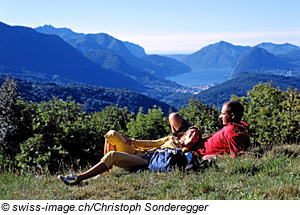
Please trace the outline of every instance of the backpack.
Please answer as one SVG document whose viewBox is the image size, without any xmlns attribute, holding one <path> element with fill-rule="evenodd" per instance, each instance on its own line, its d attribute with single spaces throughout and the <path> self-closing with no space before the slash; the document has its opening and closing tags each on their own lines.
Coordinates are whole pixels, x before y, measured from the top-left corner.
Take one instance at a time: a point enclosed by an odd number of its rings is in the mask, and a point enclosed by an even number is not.
<svg viewBox="0 0 300 215">
<path fill-rule="evenodd" d="M 165 148 L 163 149 L 157 149 L 152 156 L 150 160 L 148 168 L 152 171 L 171 172 L 176 168 L 179 168 L 180 170 L 184 170 L 188 164 L 189 164 L 193 161 L 193 157 L 192 153 L 188 151 L 184 153 L 181 149 Z"/>
</svg>

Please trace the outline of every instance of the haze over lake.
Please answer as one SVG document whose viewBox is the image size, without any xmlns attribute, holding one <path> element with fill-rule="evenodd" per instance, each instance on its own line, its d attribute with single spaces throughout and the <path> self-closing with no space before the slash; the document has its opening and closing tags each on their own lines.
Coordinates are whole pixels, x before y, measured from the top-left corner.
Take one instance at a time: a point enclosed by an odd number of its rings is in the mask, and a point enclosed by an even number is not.
<svg viewBox="0 0 300 215">
<path fill-rule="evenodd" d="M 180 74 L 178 75 L 165 77 L 168 79 L 177 82 L 178 84 L 185 85 L 202 85 L 209 84 L 222 83 L 228 80 L 226 76 L 231 73 L 234 69 L 232 68 L 225 69 L 207 68 L 200 68 L 196 69 L 193 69 L 192 72 Z"/>
</svg>

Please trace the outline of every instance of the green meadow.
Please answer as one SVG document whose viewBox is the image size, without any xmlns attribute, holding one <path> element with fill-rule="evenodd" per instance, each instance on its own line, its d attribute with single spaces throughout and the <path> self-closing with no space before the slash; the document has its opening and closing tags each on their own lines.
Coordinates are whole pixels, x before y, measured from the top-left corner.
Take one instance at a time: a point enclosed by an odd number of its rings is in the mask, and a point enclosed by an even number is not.
<svg viewBox="0 0 300 215">
<path fill-rule="evenodd" d="M 119 168 L 114 167 L 111 172 L 86 181 L 82 185 L 69 187 L 64 185 L 57 177 L 57 175 L 50 175 L 42 173 L 33 173 L 1 172 L 0 179 L 0 199 L 21 200 L 130 200 L 243 200 L 296 200 L 300 199 L 300 146 L 295 144 L 276 147 L 266 152 L 262 155 L 254 152 L 248 152 L 245 156 L 237 158 L 225 157 L 216 159 L 213 166 L 202 171 L 196 172 L 183 172 L 176 170 L 171 173 L 167 173 L 146 171 L 138 173 L 131 173 Z M 66 169 L 64 173 L 74 173 L 73 169 Z"/>
</svg>

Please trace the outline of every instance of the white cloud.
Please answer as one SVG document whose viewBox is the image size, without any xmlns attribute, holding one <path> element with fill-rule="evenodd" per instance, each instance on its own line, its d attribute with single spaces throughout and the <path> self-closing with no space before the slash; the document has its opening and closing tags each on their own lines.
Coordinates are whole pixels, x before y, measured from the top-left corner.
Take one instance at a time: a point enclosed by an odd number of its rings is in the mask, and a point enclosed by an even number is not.
<svg viewBox="0 0 300 215">
<path fill-rule="evenodd" d="M 221 41 L 221 40 L 229 42 L 235 45 L 252 46 L 256 45 L 262 42 L 271 42 L 279 44 L 287 42 L 296 45 L 300 45 L 300 29 L 290 29 L 292 30 L 278 31 L 261 31 L 239 32 L 213 32 L 195 33 L 177 34 L 165 33 L 149 34 L 121 35 L 119 38 L 123 40 L 127 40 L 140 45 L 145 49 L 147 53 L 151 54 L 156 53 L 158 54 L 163 53 L 191 53 L 196 51 L 207 45 Z"/>
</svg>

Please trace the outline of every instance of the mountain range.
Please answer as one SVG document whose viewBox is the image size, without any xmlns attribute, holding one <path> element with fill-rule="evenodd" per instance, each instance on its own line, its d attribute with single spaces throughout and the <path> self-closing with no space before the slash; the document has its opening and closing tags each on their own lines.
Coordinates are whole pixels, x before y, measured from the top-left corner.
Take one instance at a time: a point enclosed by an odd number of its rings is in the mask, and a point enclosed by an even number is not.
<svg viewBox="0 0 300 215">
<path fill-rule="evenodd" d="M 170 76 L 190 71 L 190 69 L 205 68 L 216 68 L 221 69 L 234 68 L 234 70 L 229 76 L 229 78 L 234 78 L 239 72 L 266 73 L 291 76 L 299 76 L 300 74 L 300 47 L 288 43 L 284 44 L 262 43 L 253 47 L 247 46 L 237 46 L 224 41 L 209 45 L 189 55 L 172 55 L 167 58 L 157 55 L 147 55 L 142 47 L 129 42 L 124 43 L 110 36 L 110 40 L 114 41 L 114 46 L 110 44 L 113 42 L 100 42 L 107 45 L 104 47 L 119 55 L 131 66 L 138 70 L 149 71 L 154 74 L 163 77 Z M 90 35 L 78 34 L 66 28 L 57 29 L 48 25 L 34 29 L 40 32 L 57 34 L 63 38 L 72 45 L 80 50 L 84 53 L 86 52 L 82 48 L 78 48 L 78 42 L 73 42 L 80 40 L 79 44 L 83 44 L 82 37 L 85 42 L 87 37 L 94 37 L 102 34 Z M 140 63 L 136 59 L 132 60 L 132 54 L 139 58 L 152 64 L 152 67 L 144 65 L 144 69 L 137 65 Z M 119 50 L 123 49 L 115 47 L 121 47 L 121 44 L 126 46 L 131 54 Z M 169 58 L 177 60 L 172 62 Z M 153 65 L 161 67 L 159 69 Z M 83 45 L 83 47 L 87 47 L 87 45 Z"/>
<path fill-rule="evenodd" d="M 157 105 L 164 106 L 161 102 L 167 103 L 164 110 L 174 107 L 178 108 L 187 103 L 191 94 L 186 93 L 187 87 L 165 79 L 164 77 L 189 72 L 197 68 L 232 68 L 233 72 L 229 76 L 230 80 L 200 93 L 196 96 L 206 103 L 221 104 L 233 94 L 239 94 L 245 96 L 246 92 L 261 81 L 276 80 L 276 85 L 281 86 L 286 82 L 292 86 L 299 89 L 297 84 L 300 73 L 300 47 L 288 43 L 279 45 L 271 43 L 262 43 L 253 47 L 247 46 L 237 46 L 224 41 L 209 45 L 190 55 L 170 55 L 166 56 L 156 55 L 147 55 L 142 46 L 126 41 L 122 41 L 104 33 L 92 34 L 77 33 L 67 28 L 57 28 L 47 25 L 33 29 L 21 26 L 10 26 L 0 22 L 0 73 L 7 74 L 23 80 L 54 82 L 56 84 L 43 83 L 49 87 L 43 88 L 47 95 L 63 94 L 64 90 L 78 98 L 88 98 L 99 109 L 101 104 L 116 104 L 120 103 L 124 106 L 128 105 L 133 109 L 133 105 L 146 107 L 141 100 L 148 101 L 152 105 L 156 101 L 150 101 L 150 97 L 156 100 Z M 79 96 L 80 91 L 75 92 L 75 87 L 83 91 L 83 95 Z M 126 98 L 137 99 L 138 103 L 131 102 Z M 96 87 L 110 87 L 104 90 Z M 72 83 L 72 91 L 67 87 Z M 106 93 L 114 91 L 110 88 L 117 88 L 113 93 Z M 124 95 L 120 91 L 127 91 Z M 93 104 L 87 102 L 85 106 Z M 90 98 L 87 92 L 92 93 Z M 107 95 L 112 95 L 110 100 Z M 100 94 L 106 94 L 102 98 Z M 130 97 L 131 93 L 136 95 Z M 60 89 L 55 90 L 50 87 Z M 79 99 L 81 103 L 85 102 Z"/>
<path fill-rule="evenodd" d="M 295 51 L 299 51 L 299 47 L 288 43 L 283 44 L 279 44 L 267 43 L 266 42 L 256 45 L 256 47 L 262 48 L 269 52 L 270 53 L 274 55 L 285 55 L 291 53 Z"/>
<path fill-rule="evenodd" d="M 167 57 L 147 56 L 143 48 L 135 44 L 128 42 L 123 42 L 109 35 L 104 33 L 92 34 L 80 34 L 73 32 L 69 29 L 63 28 L 55 28 L 50 25 L 44 25 L 46 26 L 36 28 L 34 29 L 38 32 L 46 34 L 54 34 L 59 36 L 82 53 L 86 54 L 90 52 L 99 51 L 113 52 L 123 58 L 128 65 L 137 70 L 150 73 L 160 77 L 164 77 L 167 75 L 174 74 L 183 73 L 191 71 L 191 68 L 184 64 L 173 59 L 168 59 Z M 174 63 L 178 64 L 175 68 Z M 146 58 L 142 58 L 146 56 Z"/>
<path fill-rule="evenodd" d="M 300 47 L 288 43 L 284 44 L 262 43 L 253 47 L 247 46 L 237 46 L 221 40 L 220 42 L 206 46 L 192 54 L 188 55 L 168 55 L 168 56 L 184 63 L 191 67 L 192 69 L 203 68 L 210 68 L 223 69 L 232 68 L 233 72 L 229 76 L 229 78 L 234 78 L 239 72 L 262 73 L 266 73 L 289 76 L 299 77 L 300 73 Z"/>
<path fill-rule="evenodd" d="M 83 83 L 97 86 L 121 88 L 128 88 L 139 91 L 146 88 L 138 82 L 117 72 L 100 67 L 85 57 L 84 55 L 57 36 L 38 33 L 34 30 L 30 28 L 19 26 L 12 27 L 0 22 L 0 57 L 1 73 L 6 73 L 16 77 L 44 81 L 53 81 L 59 83 Z"/>
</svg>

